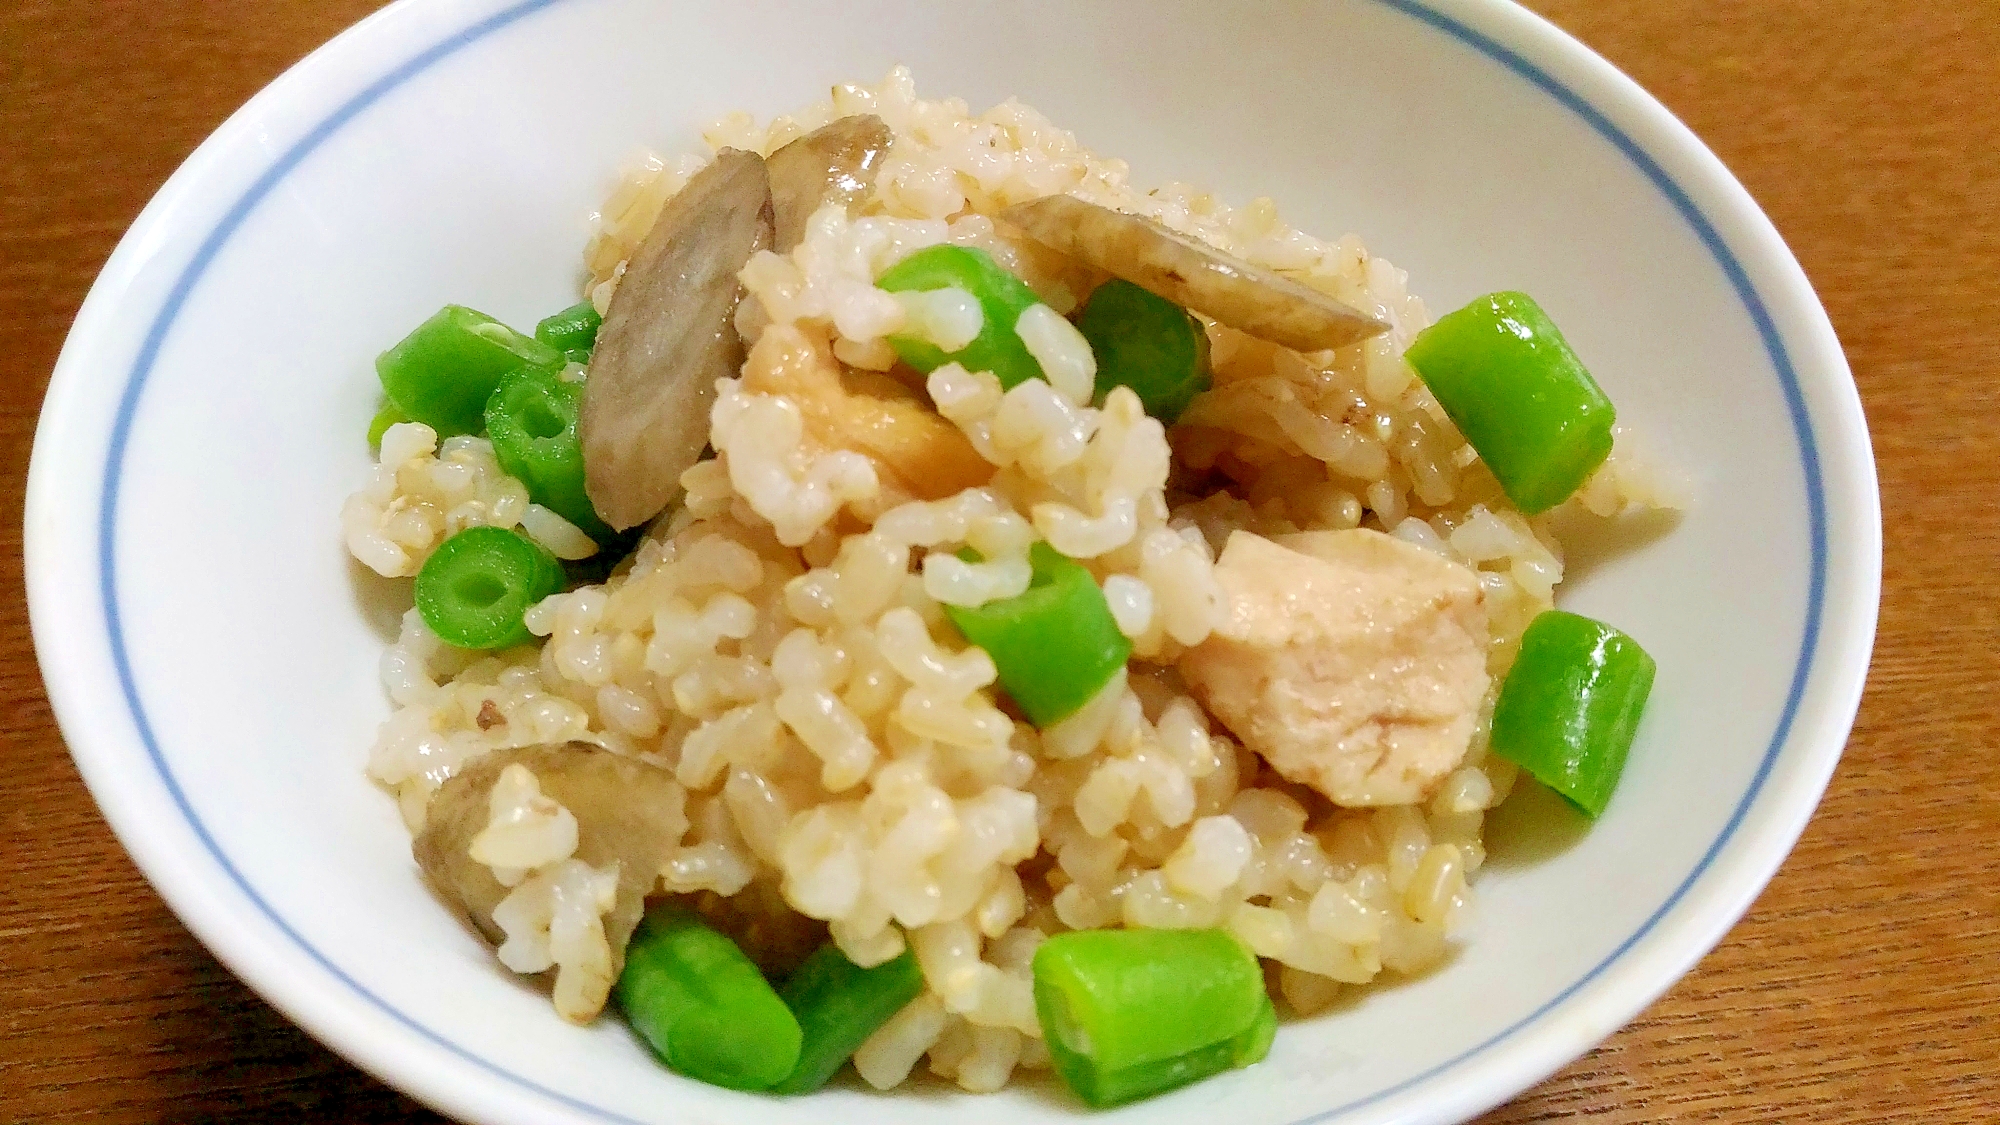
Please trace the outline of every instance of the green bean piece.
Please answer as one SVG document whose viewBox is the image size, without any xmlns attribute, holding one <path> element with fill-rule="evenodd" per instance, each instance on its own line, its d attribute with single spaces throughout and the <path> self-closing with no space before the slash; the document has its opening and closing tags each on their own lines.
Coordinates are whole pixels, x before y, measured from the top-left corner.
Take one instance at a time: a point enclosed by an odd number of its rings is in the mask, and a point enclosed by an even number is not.
<svg viewBox="0 0 2000 1125">
<path fill-rule="evenodd" d="M 379 451 L 382 438 L 389 427 L 412 420 L 402 413 L 393 403 L 385 400 L 372 420 L 366 435 L 371 451 Z"/>
<path fill-rule="evenodd" d="M 586 492 L 584 458 L 577 427 L 583 387 L 536 369 L 522 368 L 504 375 L 485 406 L 485 429 L 501 468 L 526 486 L 532 500 L 555 512 L 600 543 L 608 541 L 614 533 L 598 517 Z"/>
<path fill-rule="evenodd" d="M 633 1029 L 673 1071 L 706 1083 L 740 1090 L 765 1091 L 789 1076 L 798 1064 L 802 1039 L 800 1023 L 757 968 L 735 943 L 679 907 L 663 906 L 649 911 L 632 937 L 613 995 Z"/>
<path fill-rule="evenodd" d="M 980 305 L 984 321 L 977 336 L 962 349 L 948 354 L 925 339 L 893 335 L 888 340 L 904 363 L 925 374 L 948 362 L 956 362 L 969 371 L 991 371 L 1006 389 L 1044 374 L 1014 329 L 1021 314 L 1041 300 L 1030 287 L 1000 265 L 984 250 L 942 243 L 920 250 L 893 266 L 877 279 L 876 286 L 888 292 L 925 291 L 956 287 L 971 294 Z"/>
<path fill-rule="evenodd" d="M 503 374 L 524 366 L 555 372 L 566 362 L 560 351 L 514 330 L 477 311 L 449 304 L 376 359 L 376 369 L 387 398 L 412 420 L 427 424 L 442 437 L 479 432 L 485 407 Z"/>
<path fill-rule="evenodd" d="M 593 303 L 587 299 L 539 321 L 534 334 L 537 340 L 563 353 L 572 362 L 588 364 L 602 319 Z"/>
<path fill-rule="evenodd" d="M 424 621 L 439 638 L 458 648 L 487 650 L 527 643 L 533 639 L 523 620 L 526 610 L 563 587 L 564 573 L 559 562 L 538 543 L 508 528 L 475 527 L 458 532 L 439 546 L 419 571 L 415 585 L 415 604 Z"/>
<path fill-rule="evenodd" d="M 1487 295 L 1437 321 L 1413 341 L 1405 357 L 1520 511 L 1531 515 L 1547 510 L 1571 496 L 1605 460 L 1612 446 L 1615 409 L 1547 315 L 1531 297 L 1515 291 Z"/>
<path fill-rule="evenodd" d="M 1593 819 L 1603 812 L 1621 775 L 1655 677 L 1656 663 L 1631 637 L 1601 622 L 1559 610 L 1548 610 L 1537 616 L 1524 633 L 1518 656 L 1498 695 L 1491 724 L 1490 749 L 1499 756 L 1515 762 Z"/>
<path fill-rule="evenodd" d="M 945 612 L 968 641 L 986 651 L 996 666 L 999 682 L 1037 727 L 1046 728 L 1079 710 L 1125 665 L 1132 645 L 1119 629 L 1100 587 L 1088 569 L 1039 540 L 1030 548 L 1031 582 L 1022 594 L 973 607 L 945 606 Z"/>
<path fill-rule="evenodd" d="M 1097 362 L 1096 395 L 1099 404 L 1114 386 L 1129 386 L 1139 397 L 1149 415 L 1171 426 L 1195 395 L 1211 386 L 1208 336 L 1201 322 L 1181 307 L 1129 281 L 1113 278 L 1094 289 L 1077 321 L 1077 327 L 1089 343 Z"/>
<path fill-rule="evenodd" d="M 1055 1070 L 1088 1105 L 1103 1108 L 1161 1093 L 1229 1069 L 1254 1064 L 1267 1054 L 1275 1031 L 1275 1015 L 1257 958 L 1225 930 L 1079 930 L 1051 937 L 1037 949 L 1033 962 L 1035 1004 Z"/>
<path fill-rule="evenodd" d="M 1233 1051 L 1230 1068 L 1242 1068 L 1263 1060 L 1268 1054 L 1275 1040 L 1277 1025 L 1275 1008 L 1267 993 L 1265 999 L 1253 1024 L 1243 1033 L 1230 1040 Z"/>
<path fill-rule="evenodd" d="M 898 957 L 867 969 L 855 965 L 830 941 L 814 952 L 785 983 L 779 992 L 801 1026 L 802 1042 L 798 1063 L 790 1075 L 771 1089 L 776 1094 L 806 1093 L 824 1085 L 871 1035 L 923 992 L 924 980 L 913 952 L 907 946 Z"/>
</svg>

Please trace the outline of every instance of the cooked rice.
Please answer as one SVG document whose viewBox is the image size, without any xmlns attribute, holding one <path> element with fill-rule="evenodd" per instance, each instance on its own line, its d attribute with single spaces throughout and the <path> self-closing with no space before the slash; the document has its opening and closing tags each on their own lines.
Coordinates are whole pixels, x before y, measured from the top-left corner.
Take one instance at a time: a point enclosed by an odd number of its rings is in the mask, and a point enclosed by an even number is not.
<svg viewBox="0 0 2000 1125">
<path fill-rule="evenodd" d="M 1046 1066 L 1028 968 L 1036 943 L 1067 928 L 1226 926 L 1277 967 L 1278 992 L 1295 1012 L 1314 1013 L 1383 973 L 1419 974 L 1444 960 L 1483 858 L 1481 820 L 1513 787 L 1515 767 L 1486 754 L 1483 722 L 1464 761 L 1423 804 L 1346 810 L 1279 778 L 1206 716 L 1172 670 L 1178 654 L 1207 637 L 1223 611 L 1212 564 L 1229 532 L 1374 527 L 1475 569 L 1485 592 L 1496 686 L 1532 616 L 1550 606 L 1563 562 L 1548 519 L 1517 513 L 1400 355 L 1429 317 L 1401 272 L 1348 236 L 1326 243 L 1285 226 L 1264 198 L 1236 208 L 1183 183 L 1146 191 L 1033 110 L 1011 100 L 975 117 L 960 100 L 922 101 L 900 68 L 878 86 L 837 86 L 831 101 L 763 126 L 734 114 L 703 134 L 709 145 L 769 151 L 838 115 L 875 112 L 897 135 L 871 197 L 853 213 L 823 207 L 791 254 L 760 253 L 746 265 L 739 327 L 753 347 L 742 378 L 724 382 L 713 412 L 714 457 L 686 473 L 686 499 L 606 582 L 547 598 L 527 616 L 539 645 L 483 656 L 448 649 L 410 612 L 381 669 L 395 707 L 368 759 L 415 831 L 433 791 L 470 760 L 502 748 L 578 739 L 670 769 L 686 789 L 688 832 L 662 874 L 664 891 L 734 896 L 746 911 L 790 910 L 823 921 L 848 957 L 871 966 L 913 946 L 929 990 L 863 1045 L 854 1063 L 872 1086 L 894 1087 L 921 1063 L 968 1090 L 997 1090 L 1016 1068 Z M 1123 389 L 1092 408 L 1090 349 L 1063 317 L 1102 276 L 999 234 L 988 214 L 1057 191 L 1150 217 L 1384 318 L 1391 332 L 1332 352 L 1303 355 L 1209 324 L 1215 382 L 1169 434 Z M 916 500 L 866 456 L 826 443 L 785 388 L 787 363 L 890 369 L 889 333 L 919 332 L 943 346 L 978 332 L 978 305 L 950 292 L 890 296 L 873 279 L 913 250 L 943 242 L 982 247 L 1020 274 L 1050 307 L 1016 326 L 1051 378 L 1003 391 L 993 375 L 945 365 L 927 377 L 928 398 L 998 471 L 989 484 L 935 502 Z M 958 636 L 941 611 L 1021 591 L 1034 537 L 1089 565 L 1136 654 L 1131 666 L 1074 717 L 1040 733 L 996 706 L 993 662 Z M 342 513 L 350 550 L 383 574 L 409 574 L 450 531 L 487 522 L 558 540 L 479 438 L 436 439 L 414 423 L 390 429 L 375 476 Z M 602 965 L 585 919 L 555 913 L 551 888 L 610 885 L 562 849 L 560 820 L 516 777 L 483 840 L 514 880 L 501 959 L 522 973 L 558 966 L 557 1006 L 587 1001 Z M 709 157 L 643 159 L 607 201 L 586 254 L 588 294 L 601 310 L 659 208 Z M 1620 450 L 1572 502 L 1599 514 L 1675 502 L 1673 490 Z"/>
</svg>

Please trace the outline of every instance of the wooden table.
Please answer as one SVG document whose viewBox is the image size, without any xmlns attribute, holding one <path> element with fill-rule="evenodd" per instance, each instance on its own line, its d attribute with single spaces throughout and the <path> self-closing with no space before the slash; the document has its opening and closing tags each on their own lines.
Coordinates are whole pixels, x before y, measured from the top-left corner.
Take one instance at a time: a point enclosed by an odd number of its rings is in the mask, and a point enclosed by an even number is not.
<svg viewBox="0 0 2000 1125">
<path fill-rule="evenodd" d="M 1844 342 L 1871 419 L 1888 523 L 1881 627 L 1869 689 L 1842 767 L 1798 849 L 1745 921 L 1684 982 L 1595 1052 L 1486 1120 L 1495 1123 L 1586 1117 L 1607 1121 L 1969 1122 L 2000 1118 L 2000 566 L 2000 100 L 2000 5 L 1990 0 L 1536 0 L 1533 5 L 1635 76 L 1708 141 L 1769 212 L 1816 284 Z M 169 913 L 114 842 L 67 757 L 38 679 L 21 598 L 6 598 L 0 643 L 0 1121 L 437 1122 L 437 1118 L 351 1068 L 294 1028 L 225 972 Z M 22 486 L 36 408 L 70 319 L 116 239 L 167 175 L 228 113 L 295 60 L 377 6 L 375 0 L 196 0 L 11 0 L 0 20 L 0 427 L 6 463 L 0 545 L 8 588 L 19 589 Z"/>
</svg>

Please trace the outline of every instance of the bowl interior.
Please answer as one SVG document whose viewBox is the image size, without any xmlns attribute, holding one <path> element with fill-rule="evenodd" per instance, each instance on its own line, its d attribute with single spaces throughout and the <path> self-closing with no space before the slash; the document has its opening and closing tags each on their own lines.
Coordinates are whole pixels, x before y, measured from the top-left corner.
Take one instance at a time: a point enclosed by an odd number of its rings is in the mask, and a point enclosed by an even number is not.
<svg viewBox="0 0 2000 1125">
<path fill-rule="evenodd" d="M 1257 19 L 1214 5 L 667 5 L 644 0 L 567 0 L 509 8 L 445 2 L 398 5 L 292 74 L 220 136 L 142 222 L 155 241 L 116 262 L 64 365 L 69 394 L 39 453 L 43 506 L 75 507 L 74 527 L 32 531 L 39 559 L 73 531 L 80 552 L 110 546 L 110 582 L 36 614 L 52 684 L 80 759 L 129 845 L 198 931 L 294 1017 L 426 1099 L 490 1120 L 918 1120 L 944 1107 L 972 1122 L 1070 1118 L 1073 1102 L 1035 1082 L 986 1099 L 932 1089 L 886 1099 L 844 1088 L 773 1103 L 679 1081 L 653 1064 L 614 1021 L 579 1031 L 554 1018 L 543 995 L 513 981 L 420 884 L 394 806 L 361 773 L 374 726 L 388 713 L 375 662 L 409 594 L 346 560 L 335 516 L 367 470 L 373 355 L 446 301 L 471 305 L 522 327 L 575 299 L 591 211 L 638 149 L 696 150 L 699 125 L 733 108 L 770 116 L 908 63 L 926 97 L 958 95 L 977 108 L 1019 95 L 1100 152 L 1128 157 L 1138 182 L 1199 182 L 1234 202 L 1268 194 L 1298 227 L 1329 237 L 1353 230 L 1439 312 L 1496 288 L 1535 293 L 1651 448 L 1693 480 L 1687 516 L 1580 535 L 1561 600 L 1637 636 L 1660 662 L 1654 698 L 1617 801 L 1586 834 L 1550 799 L 1531 794 L 1496 815 L 1475 920 L 1455 961 L 1429 978 L 1374 989 L 1326 1016 L 1285 1026 L 1268 1063 L 1117 1114 L 1164 1122 L 1208 1120 L 1223 1105 L 1244 1122 L 1450 1117 L 1508 1095 L 1611 1031 L 1708 947 L 1784 853 L 1839 744 L 1777 737 L 1805 688 L 1826 558 L 1798 411 L 1837 414 L 1845 370 L 1809 370 L 1794 402 L 1758 311 L 1759 289 L 1792 281 L 1777 265 L 1730 273 L 1743 248 L 1688 218 L 1735 202 L 1680 160 L 1663 117 L 1529 19 L 1491 4 L 1325 3 Z M 125 682 L 63 657 L 49 630 L 94 630 Z M 1596 122 L 1508 59 L 1487 34 L 1534 53 L 1543 78 L 1609 114 Z M 80 738 L 82 706 L 117 713 Z M 1651 170 L 1619 142 L 1666 153 Z M 111 471 L 116 511 L 97 522 Z"/>
</svg>

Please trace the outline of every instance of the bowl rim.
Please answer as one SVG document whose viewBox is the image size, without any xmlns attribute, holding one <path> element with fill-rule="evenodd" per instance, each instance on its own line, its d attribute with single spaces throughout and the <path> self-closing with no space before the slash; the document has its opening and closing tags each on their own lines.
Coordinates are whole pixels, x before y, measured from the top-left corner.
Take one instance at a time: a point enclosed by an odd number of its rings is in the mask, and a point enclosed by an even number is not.
<svg viewBox="0 0 2000 1125">
<path fill-rule="evenodd" d="M 24 515 L 26 583 L 36 650 L 58 723 L 96 802 L 143 873 L 190 930 L 239 977 L 293 1021 L 358 1066 L 446 1114 L 478 1121 L 638 1122 L 539 1085 L 448 1041 L 346 975 L 261 899 L 201 825 L 152 734 L 125 651 L 116 593 L 119 476 L 139 396 L 175 316 L 213 259 L 262 198 L 344 124 L 418 74 L 473 43 L 565 0 L 397 0 L 309 54 L 234 113 L 169 179 L 123 237 L 82 305 L 52 376 L 36 431 Z M 1812 563 L 1801 649 L 1783 712 L 1751 783 L 1702 859 L 1643 925 L 1587 973 L 1505 1030 L 1397 1085 L 1299 1119 L 1315 1125 L 1394 1103 L 1417 1120 L 1453 1120 L 1481 1112 L 1547 1077 L 1637 1015 L 1714 946 L 1746 910 L 1795 844 L 1832 774 L 1857 711 L 1877 620 L 1881 559 L 1879 491 L 1860 399 L 1825 311 L 1775 228 L 1716 156 L 1647 92 L 1569 35 L 1510 0 L 1367 0 L 1421 22 L 1494 60 L 1577 115 L 1647 177 L 1712 254 L 1756 328 L 1783 388 L 1804 475 Z M 155 261 L 156 235 L 203 197 L 212 176 L 234 184 L 245 140 L 275 117 L 309 122 L 259 170 L 182 266 Z M 69 426 L 111 324 L 151 318 L 124 382 L 107 450 Z M 60 517 L 66 500 L 93 494 L 63 470 L 72 461 L 103 464 L 89 535 L 97 550 L 94 599 L 71 580 L 76 521 Z M 116 679 L 108 686 L 64 628 L 80 619 L 102 632 Z M 164 269 L 176 277 L 158 306 L 131 311 L 127 298 L 139 276 Z M 1764 789 L 1780 755 L 1792 750 L 1796 783 L 1778 791 Z M 216 868 L 198 871 L 171 859 L 192 842 Z M 1451 1071 L 1459 1078 L 1420 1103 L 1408 1097 Z M 158 776 L 134 778 L 118 767 L 139 758 Z M 1812 377 L 1815 405 L 1809 409 L 1799 370 Z M 515 1088 L 508 1097 L 488 1088 L 496 1075 Z M 1748 813 L 1762 799 L 1753 833 L 1742 832 Z M 1809 685 L 1822 705 L 1801 714 Z M 108 699 L 125 712 L 112 720 L 101 714 Z M 1828 493 L 1841 501 L 1830 519 Z"/>
</svg>

